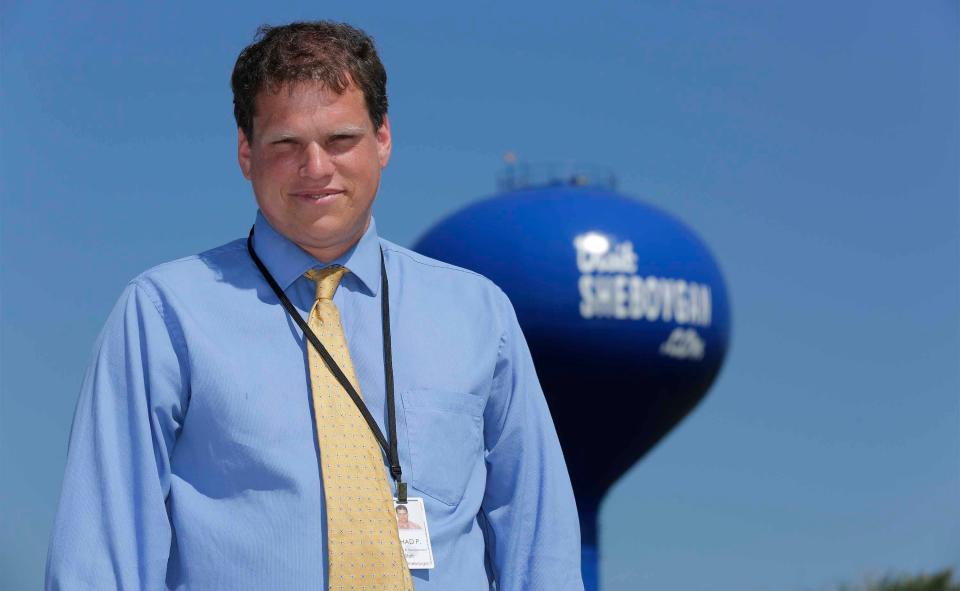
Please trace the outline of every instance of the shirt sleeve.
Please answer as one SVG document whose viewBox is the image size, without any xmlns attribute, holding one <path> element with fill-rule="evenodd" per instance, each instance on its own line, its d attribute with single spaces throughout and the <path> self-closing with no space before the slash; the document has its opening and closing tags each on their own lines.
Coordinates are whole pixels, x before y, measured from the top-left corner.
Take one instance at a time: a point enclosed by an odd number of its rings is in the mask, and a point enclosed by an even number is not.
<svg viewBox="0 0 960 591">
<path fill-rule="evenodd" d="M 552 419 L 536 374 L 530 353 L 510 303 L 501 291 L 500 314 L 504 326 L 490 395 L 484 415 L 484 435 L 486 447 L 487 483 L 482 508 L 485 519 L 489 554 L 499 591 L 562 590 L 583 590 L 580 566 L 580 537 L 578 516 L 570 480 Z"/>
<path fill-rule="evenodd" d="M 151 285 L 135 280 L 129 284 L 111 313 L 99 337 L 92 362 L 86 372 L 75 411 L 61 496 L 48 551 L 45 589 L 50 590 L 99 589 L 165 589 L 166 566 L 170 552 L 172 532 L 165 502 L 170 484 L 170 458 L 186 405 L 183 338 L 178 329 L 165 320 L 159 298 Z"/>
</svg>

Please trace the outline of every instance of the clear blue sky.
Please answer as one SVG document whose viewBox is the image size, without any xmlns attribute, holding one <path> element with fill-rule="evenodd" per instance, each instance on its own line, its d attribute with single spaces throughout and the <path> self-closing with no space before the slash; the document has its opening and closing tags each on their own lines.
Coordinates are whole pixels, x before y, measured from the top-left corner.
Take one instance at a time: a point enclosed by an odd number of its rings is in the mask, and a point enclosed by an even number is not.
<svg viewBox="0 0 960 591">
<path fill-rule="evenodd" d="M 960 57 L 958 2 L 818 2 L 808 2 L 478 3 L 264 3 L 105 3 L 3 2 L 0 20 L 0 140 L 2 360 L 0 406 L 0 588 L 29 590 L 39 585 L 78 387 L 98 329 L 126 281 L 149 266 L 244 236 L 256 211 L 249 188 L 238 171 L 228 78 L 236 55 L 260 23 L 323 17 L 349 21 L 374 34 L 388 69 L 395 150 L 377 204 L 378 229 L 387 237 L 408 245 L 443 215 L 494 191 L 494 178 L 507 149 L 530 161 L 576 160 L 606 165 L 618 173 L 622 191 L 674 212 L 705 238 L 725 271 L 732 298 L 735 335 L 726 367 L 703 405 L 612 489 L 601 512 L 602 580 L 604 590 L 818 590 L 884 573 L 960 566 L 960 204 L 958 196 Z"/>
</svg>

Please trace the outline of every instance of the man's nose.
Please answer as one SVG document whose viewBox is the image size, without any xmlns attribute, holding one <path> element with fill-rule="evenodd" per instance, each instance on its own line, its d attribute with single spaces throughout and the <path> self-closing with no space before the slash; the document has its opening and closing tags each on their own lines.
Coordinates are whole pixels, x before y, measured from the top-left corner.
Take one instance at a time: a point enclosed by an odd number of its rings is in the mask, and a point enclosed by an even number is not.
<svg viewBox="0 0 960 591">
<path fill-rule="evenodd" d="M 316 142 L 311 142 L 307 144 L 305 151 L 305 158 L 300 169 L 300 176 L 307 178 L 321 178 L 332 175 L 334 167 L 330 155 Z"/>
</svg>

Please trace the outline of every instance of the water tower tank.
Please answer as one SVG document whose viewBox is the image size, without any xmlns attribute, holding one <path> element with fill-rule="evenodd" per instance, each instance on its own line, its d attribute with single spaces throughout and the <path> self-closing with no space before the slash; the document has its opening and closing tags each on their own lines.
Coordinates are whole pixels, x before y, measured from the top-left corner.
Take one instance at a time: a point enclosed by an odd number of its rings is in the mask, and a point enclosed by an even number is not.
<svg viewBox="0 0 960 591">
<path fill-rule="evenodd" d="M 665 211 L 617 192 L 612 177 L 578 169 L 547 168 L 539 171 L 513 165 L 501 179 L 501 193 L 474 203 L 440 221 L 423 235 L 413 248 L 429 256 L 482 273 L 501 287 L 511 299 L 528 343 L 563 446 L 580 512 L 584 557 L 584 578 L 588 589 L 596 589 L 596 520 L 599 503 L 608 488 L 699 403 L 716 377 L 725 358 L 730 336 L 730 314 L 724 278 L 708 248 L 687 225 Z"/>
</svg>

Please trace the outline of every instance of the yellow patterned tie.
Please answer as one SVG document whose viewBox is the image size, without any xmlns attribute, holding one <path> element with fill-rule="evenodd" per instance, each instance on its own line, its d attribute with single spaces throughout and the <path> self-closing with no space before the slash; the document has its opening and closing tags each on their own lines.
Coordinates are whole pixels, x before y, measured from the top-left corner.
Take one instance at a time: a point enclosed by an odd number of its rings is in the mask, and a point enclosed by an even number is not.
<svg viewBox="0 0 960 591">
<path fill-rule="evenodd" d="M 335 591 L 413 591 L 413 586 L 400 543 L 392 496 L 378 443 L 357 407 L 314 348 L 308 343 L 310 378 L 326 505 L 329 589 Z M 346 269 L 341 266 L 329 266 L 323 269 L 307 271 L 306 276 L 317 283 L 316 298 L 307 322 L 359 394 L 360 391 L 337 309 L 332 298 Z"/>
</svg>

